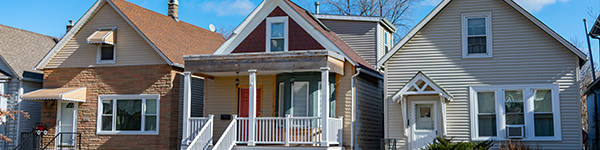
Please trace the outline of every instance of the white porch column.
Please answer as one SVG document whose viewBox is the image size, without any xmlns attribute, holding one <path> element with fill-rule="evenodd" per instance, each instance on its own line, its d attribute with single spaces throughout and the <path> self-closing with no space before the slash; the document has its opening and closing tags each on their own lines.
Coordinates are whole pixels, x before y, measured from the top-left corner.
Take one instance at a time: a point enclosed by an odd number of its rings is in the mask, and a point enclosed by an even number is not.
<svg viewBox="0 0 600 150">
<path fill-rule="evenodd" d="M 320 145 L 325 147 L 329 146 L 329 141 L 328 137 L 329 133 L 329 124 L 328 120 L 329 116 L 329 87 L 329 72 L 330 68 L 328 67 L 321 67 L 321 73 L 322 71 L 321 80 L 321 101 L 322 111 L 321 109 L 322 115 L 321 113 L 322 131 L 322 140 Z"/>
<path fill-rule="evenodd" d="M 256 82 L 256 74 L 257 70 L 249 70 L 249 110 L 249 118 L 248 139 L 248 146 L 255 146 L 255 136 L 256 126 L 255 128 L 256 122 L 256 116 L 257 96 L 256 91 L 257 93 Z"/>
<path fill-rule="evenodd" d="M 189 139 L 190 133 L 190 126 L 189 119 L 191 115 L 191 109 L 190 111 L 191 101 L 191 72 L 183 72 L 184 76 L 184 87 L 183 112 L 183 135 L 182 145 L 183 145 L 187 146 L 192 139 Z"/>
</svg>

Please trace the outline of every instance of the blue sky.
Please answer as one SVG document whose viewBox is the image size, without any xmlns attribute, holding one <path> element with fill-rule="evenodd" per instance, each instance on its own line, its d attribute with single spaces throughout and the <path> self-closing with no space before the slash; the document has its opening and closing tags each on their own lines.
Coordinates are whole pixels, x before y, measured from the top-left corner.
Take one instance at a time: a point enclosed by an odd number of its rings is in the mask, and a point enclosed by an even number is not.
<svg viewBox="0 0 600 150">
<path fill-rule="evenodd" d="M 97 0 L 60 0 L 56 1 L 40 0 L 14 0 L 0 2 L 0 24 L 6 25 L 56 37 L 60 37 L 65 34 L 65 25 L 68 24 L 68 20 L 78 20 Z M 583 52 L 587 53 L 587 48 L 584 28 L 582 19 L 588 19 L 588 24 L 591 26 L 600 12 L 600 0 L 514 0 L 539 19 L 566 39 L 581 47 Z M 179 16 L 180 20 L 208 29 L 209 24 L 213 24 L 218 28 L 233 28 L 243 21 L 247 16 L 262 0 L 180 0 Z M 422 0 L 414 7 L 418 8 L 413 13 L 414 20 L 407 24 L 414 25 L 423 19 L 441 0 Z M 128 0 L 128 1 L 146 8 L 163 14 L 167 14 L 167 0 Z M 594 58 L 598 58 L 598 40 L 592 39 Z M 308 4 L 312 4 L 315 0 L 291 0 L 303 6 Z M 593 16 L 587 13 L 591 12 Z"/>
</svg>

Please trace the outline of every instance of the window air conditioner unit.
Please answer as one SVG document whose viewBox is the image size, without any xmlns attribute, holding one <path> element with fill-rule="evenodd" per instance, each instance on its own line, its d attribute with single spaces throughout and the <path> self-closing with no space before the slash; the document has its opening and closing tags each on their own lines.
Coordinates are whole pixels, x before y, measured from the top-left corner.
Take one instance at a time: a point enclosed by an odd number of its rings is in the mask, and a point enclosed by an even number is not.
<svg viewBox="0 0 600 150">
<path fill-rule="evenodd" d="M 507 133 L 506 133 L 508 138 L 524 138 L 525 136 L 525 132 L 524 125 L 506 125 L 506 129 Z"/>
</svg>

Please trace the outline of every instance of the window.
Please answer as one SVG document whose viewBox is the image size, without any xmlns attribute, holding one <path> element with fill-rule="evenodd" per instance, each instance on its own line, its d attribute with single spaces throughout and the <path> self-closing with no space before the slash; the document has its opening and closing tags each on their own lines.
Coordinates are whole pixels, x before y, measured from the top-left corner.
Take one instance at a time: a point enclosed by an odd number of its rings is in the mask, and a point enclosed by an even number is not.
<svg viewBox="0 0 600 150">
<path fill-rule="evenodd" d="M 308 112 L 309 92 L 309 82 L 295 82 L 291 85 L 293 86 L 292 97 L 292 116 L 295 117 L 308 117 Z"/>
<path fill-rule="evenodd" d="M 388 33 L 384 33 L 384 54 L 387 54 L 389 52 L 390 44 L 389 44 L 390 42 L 388 37 Z"/>
<path fill-rule="evenodd" d="M 97 59 L 97 63 L 115 63 L 115 56 L 116 54 L 115 45 L 103 44 L 99 44 L 98 49 Z"/>
<path fill-rule="evenodd" d="M 158 134 L 159 102 L 159 94 L 149 94 L 147 95 L 100 95 L 98 99 L 98 115 L 97 134 L 151 134 L 155 135 Z"/>
<path fill-rule="evenodd" d="M 266 52 L 273 52 L 288 51 L 288 17 L 268 17 L 266 23 L 267 21 L 266 28 Z"/>
<path fill-rule="evenodd" d="M 560 123 L 559 108 L 558 85 L 517 85 L 515 86 L 475 86 L 471 87 L 471 97 L 472 127 L 472 139 L 477 140 L 483 140 L 492 139 L 499 140 L 506 139 L 506 126 L 518 125 L 524 126 L 525 132 L 525 138 L 522 140 L 560 140 Z"/>
<path fill-rule="evenodd" d="M 472 14 L 462 14 L 462 40 L 463 58 L 473 58 L 488 57 L 492 57 L 492 48 L 491 13 L 474 13 Z"/>
</svg>

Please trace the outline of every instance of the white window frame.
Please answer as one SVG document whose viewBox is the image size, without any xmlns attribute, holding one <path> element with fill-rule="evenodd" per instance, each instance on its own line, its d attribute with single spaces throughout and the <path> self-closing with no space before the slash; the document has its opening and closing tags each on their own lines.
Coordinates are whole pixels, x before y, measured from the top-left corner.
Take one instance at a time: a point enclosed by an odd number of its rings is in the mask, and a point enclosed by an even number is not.
<svg viewBox="0 0 600 150">
<path fill-rule="evenodd" d="M 99 64 L 107 64 L 116 63 L 116 59 L 117 45 L 110 45 L 111 46 L 113 47 L 113 59 L 111 60 L 101 60 L 102 50 L 103 45 L 108 45 L 110 44 L 98 44 L 97 47 L 97 52 L 96 63 Z"/>
<path fill-rule="evenodd" d="M 139 95 L 98 95 L 98 106 L 96 134 L 99 135 L 158 135 L 160 128 L 160 94 L 143 94 Z M 116 131 L 116 109 L 117 105 L 116 101 L 120 99 L 142 99 L 142 106 L 141 131 Z M 155 114 L 157 120 L 156 125 L 156 131 L 144 131 L 145 127 L 146 105 L 146 99 L 156 99 L 156 116 Z M 112 124 L 112 131 L 105 131 L 101 130 L 102 120 L 102 114 L 103 106 L 102 104 L 103 100 L 111 100 L 113 105 Z"/>
<path fill-rule="evenodd" d="M 288 47 L 289 39 L 288 35 L 289 35 L 289 20 L 287 16 L 283 16 L 281 17 L 268 17 L 266 20 L 266 44 L 265 48 L 266 48 L 265 52 L 271 52 L 271 24 L 274 23 L 284 23 L 284 51 L 288 51 Z"/>
<path fill-rule="evenodd" d="M 484 13 L 467 13 L 461 14 L 462 34 L 462 57 L 465 58 L 480 58 L 493 57 L 492 34 L 492 13 L 490 12 L 486 12 Z M 471 18 L 485 18 L 486 28 L 486 53 L 478 54 L 468 54 L 468 19 Z"/>
<path fill-rule="evenodd" d="M 475 141 L 489 140 L 502 141 L 508 140 L 506 133 L 505 106 L 505 101 L 504 92 L 511 90 L 523 90 L 525 138 L 520 139 L 524 141 L 560 141 L 562 136 L 561 135 L 560 101 L 559 98 L 559 86 L 556 84 L 533 84 L 529 85 L 512 85 L 490 86 L 469 86 L 471 112 L 470 116 L 471 120 L 471 139 Z M 535 134 L 534 113 L 533 94 L 533 90 L 551 90 L 552 94 L 552 108 L 554 132 L 554 136 L 548 136 L 536 137 Z M 477 114 L 478 107 L 477 92 L 491 92 L 495 92 L 495 100 L 497 132 L 497 137 L 479 137 L 478 130 L 478 123 Z"/>
</svg>

